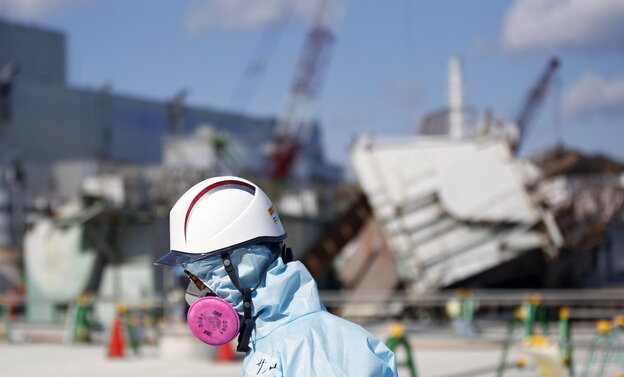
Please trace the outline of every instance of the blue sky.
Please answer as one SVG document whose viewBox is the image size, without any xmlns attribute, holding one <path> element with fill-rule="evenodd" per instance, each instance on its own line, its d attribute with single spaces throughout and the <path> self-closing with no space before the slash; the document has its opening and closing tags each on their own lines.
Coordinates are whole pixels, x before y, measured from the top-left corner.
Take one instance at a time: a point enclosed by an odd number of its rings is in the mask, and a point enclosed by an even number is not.
<svg viewBox="0 0 624 377">
<path fill-rule="evenodd" d="M 318 113 L 324 128 L 328 155 L 331 160 L 347 165 L 349 144 L 356 134 L 414 134 L 421 115 L 443 108 L 446 102 L 446 73 L 449 56 L 460 54 L 464 62 L 466 102 L 480 111 L 490 107 L 498 117 L 513 119 L 529 90 L 553 53 L 560 57 L 562 64 L 557 81 L 540 109 L 527 138 L 523 153 L 531 153 L 556 143 L 558 126 L 565 144 L 591 152 L 602 152 L 624 160 L 624 0 L 471 0 L 387 1 L 351 0 L 344 8 L 335 26 L 336 44 L 318 106 Z M 190 90 L 189 102 L 196 105 L 226 109 L 239 109 L 229 100 L 266 24 L 284 17 L 284 0 L 194 0 L 186 1 L 152 0 L 0 0 L 0 11 L 5 17 L 60 30 L 66 34 L 68 41 L 68 76 L 71 85 L 96 88 L 109 81 L 114 91 L 161 100 L 170 99 L 181 87 Z M 313 1 L 290 0 L 284 31 L 261 79 L 252 102 L 242 110 L 254 114 L 276 116 L 283 111 L 300 49 L 313 9 Z"/>
</svg>

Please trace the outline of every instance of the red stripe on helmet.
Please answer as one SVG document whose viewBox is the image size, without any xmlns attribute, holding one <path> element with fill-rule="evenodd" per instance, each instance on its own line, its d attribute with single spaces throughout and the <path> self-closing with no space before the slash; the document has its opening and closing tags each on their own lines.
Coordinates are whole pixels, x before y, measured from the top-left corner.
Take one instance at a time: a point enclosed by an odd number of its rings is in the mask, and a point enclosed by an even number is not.
<svg viewBox="0 0 624 377">
<path fill-rule="evenodd" d="M 255 187 L 247 183 L 241 181 L 233 180 L 224 180 L 210 185 L 199 192 L 192 201 L 186 213 L 185 219 L 184 230 L 184 236 L 186 242 L 186 235 L 188 222 L 190 214 L 192 210 L 195 205 L 203 196 L 207 194 L 211 191 L 222 186 L 229 185 L 238 185 L 250 189 L 255 193 Z"/>
</svg>

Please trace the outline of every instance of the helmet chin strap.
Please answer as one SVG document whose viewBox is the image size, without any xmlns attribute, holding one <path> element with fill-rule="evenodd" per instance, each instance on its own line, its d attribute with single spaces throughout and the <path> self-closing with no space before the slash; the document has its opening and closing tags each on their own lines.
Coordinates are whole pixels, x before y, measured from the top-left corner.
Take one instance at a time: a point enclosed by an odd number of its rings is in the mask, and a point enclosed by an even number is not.
<svg viewBox="0 0 624 377">
<path fill-rule="evenodd" d="M 221 255 L 224 267 L 230 279 L 238 291 L 242 294 L 243 300 L 243 319 L 241 322 L 240 332 L 238 338 L 237 352 L 245 352 L 249 351 L 249 343 L 252 331 L 255 325 L 255 321 L 252 317 L 252 293 L 261 283 L 265 274 L 268 269 L 268 265 L 257 284 L 254 288 L 241 288 L 240 282 L 237 274 L 231 261 L 229 252 Z M 280 252 L 276 253 L 274 251 L 274 256 L 269 264 L 269 266 L 280 256 Z"/>
</svg>

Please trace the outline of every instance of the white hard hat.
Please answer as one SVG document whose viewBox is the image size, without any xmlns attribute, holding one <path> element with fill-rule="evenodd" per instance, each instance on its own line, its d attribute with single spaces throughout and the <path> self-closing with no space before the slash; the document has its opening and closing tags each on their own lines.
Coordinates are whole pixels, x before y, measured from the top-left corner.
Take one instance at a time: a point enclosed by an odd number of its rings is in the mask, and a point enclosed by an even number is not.
<svg viewBox="0 0 624 377">
<path fill-rule="evenodd" d="M 247 245 L 264 242 L 282 242 L 287 236 L 276 210 L 264 192 L 257 186 L 251 182 L 238 177 L 227 176 L 207 179 L 197 184 L 183 194 L 170 211 L 170 252 L 155 262 L 156 264 L 179 265 L 196 261 L 214 255 L 222 254 Z"/>
</svg>

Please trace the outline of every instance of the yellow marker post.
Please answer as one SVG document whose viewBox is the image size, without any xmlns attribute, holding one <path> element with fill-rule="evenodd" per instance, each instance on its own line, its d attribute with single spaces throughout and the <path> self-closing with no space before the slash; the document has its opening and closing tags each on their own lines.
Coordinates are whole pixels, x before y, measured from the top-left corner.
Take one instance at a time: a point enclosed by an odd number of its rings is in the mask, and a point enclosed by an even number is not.
<svg viewBox="0 0 624 377">
<path fill-rule="evenodd" d="M 615 319 L 612 321 L 604 319 L 597 321 L 596 326 L 597 334 L 592 344 L 586 360 L 585 371 L 584 369 L 583 377 L 588 377 L 592 367 L 596 358 L 597 349 L 600 345 L 606 347 L 599 369 L 599 376 L 605 376 L 605 372 L 610 359 L 613 356 L 614 352 L 613 346 L 619 344 L 618 336 L 620 319 L 613 318 Z M 621 365 L 624 369 L 624 357 L 620 351 L 618 358 Z"/>
<path fill-rule="evenodd" d="M 397 346 L 403 346 L 405 350 L 406 356 L 406 362 L 397 362 L 397 366 L 406 366 L 410 371 L 411 377 L 417 377 L 416 365 L 414 361 L 411 347 L 408 341 L 405 336 L 405 330 L 404 326 L 400 323 L 396 323 L 390 326 L 389 333 L 390 337 L 387 341 L 386 344 L 391 351 L 393 351 L 399 347 Z"/>
<path fill-rule="evenodd" d="M 570 318 L 570 309 L 567 307 L 561 307 L 559 311 L 559 322 L 558 327 L 559 339 L 560 355 L 562 363 L 567 367 L 570 376 L 574 376 L 573 349 L 570 343 L 572 338 Z"/>
</svg>

